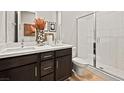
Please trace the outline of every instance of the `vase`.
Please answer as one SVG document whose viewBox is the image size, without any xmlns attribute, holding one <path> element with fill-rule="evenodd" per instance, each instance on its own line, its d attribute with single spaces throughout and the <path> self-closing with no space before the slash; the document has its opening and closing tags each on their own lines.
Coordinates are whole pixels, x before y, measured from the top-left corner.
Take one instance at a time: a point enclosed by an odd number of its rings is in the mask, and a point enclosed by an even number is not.
<svg viewBox="0 0 124 93">
<path fill-rule="evenodd" d="M 36 32 L 36 39 L 37 45 L 41 46 L 44 45 L 45 38 L 45 34 L 43 30 L 41 30 L 37 29 Z"/>
</svg>

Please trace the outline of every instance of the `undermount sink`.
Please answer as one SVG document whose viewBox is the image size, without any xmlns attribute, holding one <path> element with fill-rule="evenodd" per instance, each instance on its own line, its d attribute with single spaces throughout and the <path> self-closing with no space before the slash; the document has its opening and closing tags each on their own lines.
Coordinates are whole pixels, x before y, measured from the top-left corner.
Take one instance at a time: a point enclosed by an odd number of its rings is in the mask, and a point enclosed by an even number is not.
<svg viewBox="0 0 124 93">
<path fill-rule="evenodd" d="M 19 47 L 17 48 L 7 48 L 4 50 L 0 52 L 3 53 L 7 53 L 14 52 L 23 51 L 30 50 L 34 50 L 36 48 L 34 47 L 22 47 L 24 48 Z"/>
</svg>

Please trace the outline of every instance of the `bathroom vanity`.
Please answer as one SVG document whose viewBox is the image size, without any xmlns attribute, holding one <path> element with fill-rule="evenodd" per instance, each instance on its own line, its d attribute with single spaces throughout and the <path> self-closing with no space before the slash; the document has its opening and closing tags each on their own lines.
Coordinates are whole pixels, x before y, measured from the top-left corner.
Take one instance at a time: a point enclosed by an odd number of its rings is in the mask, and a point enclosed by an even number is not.
<svg viewBox="0 0 124 93">
<path fill-rule="evenodd" d="M 21 81 L 58 81 L 67 79 L 70 75 L 71 77 L 72 69 L 72 46 L 66 46 L 60 47 L 62 46 L 56 46 L 58 47 L 44 48 L 36 48 L 33 50 L 24 51 L 12 53 L 1 53 L 0 56 L 0 80 Z"/>
</svg>

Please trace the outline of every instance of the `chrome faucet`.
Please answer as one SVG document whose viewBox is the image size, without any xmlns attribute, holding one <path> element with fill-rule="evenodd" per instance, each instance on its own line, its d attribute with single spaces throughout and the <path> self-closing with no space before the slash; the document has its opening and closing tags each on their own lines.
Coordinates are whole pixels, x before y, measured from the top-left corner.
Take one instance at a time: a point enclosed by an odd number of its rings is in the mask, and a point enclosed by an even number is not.
<svg viewBox="0 0 124 93">
<path fill-rule="evenodd" d="M 22 39 L 21 44 L 21 48 L 25 47 L 24 46 L 24 39 Z"/>
<path fill-rule="evenodd" d="M 55 37 L 54 42 L 56 46 L 57 44 L 57 39 Z"/>
</svg>

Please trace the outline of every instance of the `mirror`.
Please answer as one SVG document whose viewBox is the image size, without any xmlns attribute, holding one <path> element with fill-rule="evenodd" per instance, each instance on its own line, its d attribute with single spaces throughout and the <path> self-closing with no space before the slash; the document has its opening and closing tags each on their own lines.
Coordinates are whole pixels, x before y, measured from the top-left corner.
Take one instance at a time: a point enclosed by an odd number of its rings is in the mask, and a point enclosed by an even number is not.
<svg viewBox="0 0 124 93">
<path fill-rule="evenodd" d="M 20 41 L 19 42 L 23 40 L 26 42 L 28 42 L 35 41 L 35 32 L 32 32 L 31 29 L 32 26 L 35 18 L 36 18 L 36 12 L 30 11 L 20 11 L 22 12 L 18 12 L 18 40 L 16 41 Z"/>
<path fill-rule="evenodd" d="M 6 42 L 10 43 L 8 42 L 14 42 L 15 40 L 15 36 L 14 38 L 16 28 L 15 19 L 15 12 L 13 11 L 4 12 L 6 11 L 0 11 L 0 21 L 1 19 L 0 24 L 0 43 L 8 43 Z"/>
<path fill-rule="evenodd" d="M 38 17 L 41 18 L 45 19 L 46 23 L 45 32 L 49 32 L 51 33 L 56 32 L 56 11 L 0 11 L 0 21 L 1 19 L 0 24 L 0 43 L 10 43 L 19 42 L 23 40 L 26 42 L 32 42 L 36 40 L 35 36 L 35 32 L 33 31 L 32 27 L 34 23 L 34 19 Z"/>
</svg>

